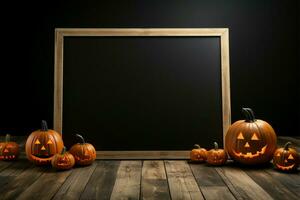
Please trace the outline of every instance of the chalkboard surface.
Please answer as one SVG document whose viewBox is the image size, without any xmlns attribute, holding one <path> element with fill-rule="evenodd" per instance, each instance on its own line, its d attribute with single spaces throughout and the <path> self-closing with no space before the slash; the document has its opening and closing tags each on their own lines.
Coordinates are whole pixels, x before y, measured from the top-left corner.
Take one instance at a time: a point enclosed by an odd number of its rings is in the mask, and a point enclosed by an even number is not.
<svg viewBox="0 0 300 200">
<path fill-rule="evenodd" d="M 222 146 L 223 131 L 222 124 L 221 64 L 220 45 L 220 37 L 125 37 L 120 36 L 116 37 L 64 37 L 63 110 L 63 138 L 69 148 L 76 140 L 74 134 L 81 133 L 85 136 L 87 141 L 93 144 L 97 150 L 187 150 L 192 148 L 196 142 L 205 147 L 212 147 L 212 142 L 217 141 Z"/>
</svg>

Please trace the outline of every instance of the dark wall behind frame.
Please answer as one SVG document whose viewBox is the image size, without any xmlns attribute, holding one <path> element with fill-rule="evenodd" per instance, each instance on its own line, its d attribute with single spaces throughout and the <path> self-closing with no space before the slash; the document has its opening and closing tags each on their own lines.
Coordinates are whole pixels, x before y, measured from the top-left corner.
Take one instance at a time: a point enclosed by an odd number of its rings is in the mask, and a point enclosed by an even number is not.
<svg viewBox="0 0 300 200">
<path fill-rule="evenodd" d="M 105 3 L 97 1 L 85 1 L 85 3 L 72 1 L 52 1 L 45 5 L 27 2 L 3 6 L 5 10 L 10 10 L 10 14 L 1 14 L 4 20 L 3 25 L 6 29 L 2 46 L 5 50 L 2 63 L 7 63 L 2 67 L 1 90 L 2 88 L 1 132 L 23 135 L 38 127 L 40 119 L 47 119 L 51 128 L 53 116 L 53 76 L 54 54 L 54 27 L 61 27 L 179 27 L 183 28 L 200 27 L 228 27 L 230 31 L 230 57 L 231 79 L 232 121 L 241 118 L 240 109 L 243 105 L 251 107 L 256 111 L 257 116 L 270 122 L 274 127 L 279 135 L 300 135 L 299 84 L 299 68 L 300 64 L 299 53 L 299 8 L 299 1 L 284 1 L 278 0 L 258 1 L 240 1 L 236 0 L 222 1 L 190 1 L 184 3 L 180 1 L 154 1 L 147 2 L 135 1 L 124 2 L 124 1 Z"/>
</svg>

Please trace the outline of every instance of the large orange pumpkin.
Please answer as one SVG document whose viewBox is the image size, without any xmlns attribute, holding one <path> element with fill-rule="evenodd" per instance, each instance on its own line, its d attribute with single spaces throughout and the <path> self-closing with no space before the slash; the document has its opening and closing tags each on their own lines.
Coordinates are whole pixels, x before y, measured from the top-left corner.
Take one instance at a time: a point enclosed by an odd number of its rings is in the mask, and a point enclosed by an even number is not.
<svg viewBox="0 0 300 200">
<path fill-rule="evenodd" d="M 96 158 L 96 153 L 95 149 L 92 144 L 86 143 L 84 139 L 81 135 L 77 134 L 75 135 L 79 138 L 80 138 L 82 142 L 77 144 L 73 145 L 69 151 L 74 157 L 77 165 L 89 165 L 93 163 Z"/>
<path fill-rule="evenodd" d="M 19 154 L 19 145 L 15 142 L 10 141 L 10 136 L 8 133 L 5 138 L 5 142 L 1 142 L 0 145 L 0 160 L 16 160 L 18 158 Z"/>
<path fill-rule="evenodd" d="M 61 152 L 64 146 L 62 138 L 60 134 L 54 130 L 48 129 L 46 121 L 43 120 L 41 124 L 41 129 L 38 130 L 31 133 L 26 142 L 26 154 L 28 159 L 34 163 L 38 165 L 47 165 L 51 163 L 51 160 L 54 155 Z"/>
<path fill-rule="evenodd" d="M 272 158 L 274 152 L 276 148 L 276 136 L 275 132 L 271 126 L 266 122 L 262 120 L 255 119 L 254 112 L 249 108 L 243 108 L 242 111 L 245 116 L 245 120 L 240 120 L 231 125 L 225 137 L 225 147 L 228 153 L 232 159 L 243 164 L 253 165 L 256 164 L 261 164 L 269 162 Z"/>
</svg>

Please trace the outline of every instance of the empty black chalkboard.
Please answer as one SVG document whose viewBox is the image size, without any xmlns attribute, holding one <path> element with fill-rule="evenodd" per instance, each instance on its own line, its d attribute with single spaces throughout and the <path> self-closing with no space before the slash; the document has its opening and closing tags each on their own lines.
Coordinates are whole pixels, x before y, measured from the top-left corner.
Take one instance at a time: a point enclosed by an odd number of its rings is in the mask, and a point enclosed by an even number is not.
<svg viewBox="0 0 300 200">
<path fill-rule="evenodd" d="M 213 142 L 217 141 L 222 144 L 223 133 L 222 124 L 221 63 L 220 37 L 123 37 L 64 37 L 63 112 L 63 137 L 67 147 L 75 142 L 74 133 L 83 133 L 88 142 L 93 143 L 97 150 L 187 150 L 193 147 L 194 142 L 206 147 L 211 147 Z"/>
</svg>

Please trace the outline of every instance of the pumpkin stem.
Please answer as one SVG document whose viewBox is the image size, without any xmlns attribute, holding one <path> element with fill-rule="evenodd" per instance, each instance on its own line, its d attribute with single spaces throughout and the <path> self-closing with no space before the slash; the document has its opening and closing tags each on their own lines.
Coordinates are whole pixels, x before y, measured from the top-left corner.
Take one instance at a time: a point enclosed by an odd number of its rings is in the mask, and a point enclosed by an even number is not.
<svg viewBox="0 0 300 200">
<path fill-rule="evenodd" d="M 47 122 L 44 120 L 42 120 L 41 123 L 41 131 L 48 131 L 48 129 Z"/>
<path fill-rule="evenodd" d="M 218 148 L 218 143 L 216 142 L 214 142 L 214 149 L 217 150 Z"/>
<path fill-rule="evenodd" d="M 251 108 L 242 108 L 242 113 L 243 113 L 245 117 L 245 121 L 248 122 L 254 122 L 256 120 L 254 114 L 254 113 Z"/>
<path fill-rule="evenodd" d="M 10 136 L 11 138 L 10 134 L 6 134 L 5 141 L 6 143 L 10 142 Z"/>
<path fill-rule="evenodd" d="M 291 142 L 287 142 L 284 146 L 284 150 L 288 151 L 289 150 L 289 146 L 293 144 Z"/>
<path fill-rule="evenodd" d="M 83 144 L 85 143 L 85 141 L 83 137 L 84 136 L 79 135 L 81 134 L 77 134 L 75 135 L 81 139 Z"/>
<path fill-rule="evenodd" d="M 62 155 L 66 153 L 66 147 L 64 146 L 61 152 L 61 156 Z"/>
<path fill-rule="evenodd" d="M 194 148 L 196 149 L 200 149 L 201 148 L 199 144 L 194 144 Z"/>
</svg>

